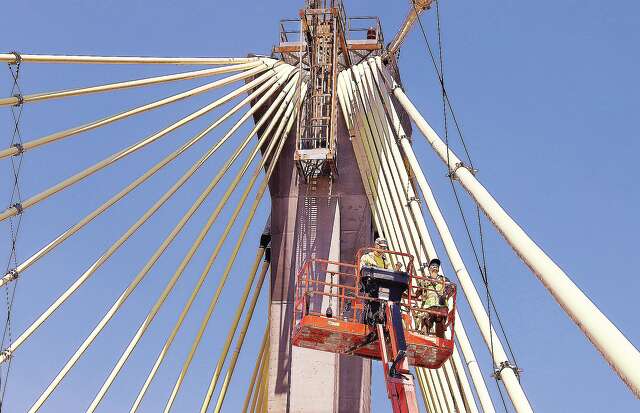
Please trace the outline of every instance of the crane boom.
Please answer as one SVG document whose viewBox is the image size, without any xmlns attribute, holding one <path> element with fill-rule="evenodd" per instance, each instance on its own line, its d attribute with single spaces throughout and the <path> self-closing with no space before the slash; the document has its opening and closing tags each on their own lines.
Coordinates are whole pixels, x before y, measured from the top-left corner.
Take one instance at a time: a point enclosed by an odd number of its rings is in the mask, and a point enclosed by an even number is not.
<svg viewBox="0 0 640 413">
<path fill-rule="evenodd" d="M 412 4 L 411 4 L 409 12 L 399 30 L 387 47 L 387 56 L 394 56 L 399 50 L 411 29 L 421 13 L 430 8 L 433 0 L 410 0 Z"/>
</svg>

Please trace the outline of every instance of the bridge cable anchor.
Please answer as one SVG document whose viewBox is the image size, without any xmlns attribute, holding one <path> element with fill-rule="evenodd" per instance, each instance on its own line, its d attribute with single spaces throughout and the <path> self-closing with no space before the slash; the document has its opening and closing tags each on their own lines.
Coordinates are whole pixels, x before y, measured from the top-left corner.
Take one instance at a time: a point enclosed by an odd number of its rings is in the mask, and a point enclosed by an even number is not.
<svg viewBox="0 0 640 413">
<path fill-rule="evenodd" d="M 495 368 L 493 374 L 492 372 L 492 376 L 497 380 L 502 380 L 501 376 L 504 369 L 511 369 L 516 376 L 519 381 L 520 377 L 523 370 L 516 365 L 511 363 L 511 362 L 507 360 L 501 362 L 498 367 Z"/>
<path fill-rule="evenodd" d="M 464 162 L 460 161 L 461 162 L 456 163 L 454 167 L 450 169 L 450 171 L 447 175 L 450 179 L 457 180 L 458 180 L 458 178 L 456 174 L 458 169 L 463 168 L 467 170 L 474 176 L 477 174 L 478 170 L 469 166 L 467 166 Z"/>
</svg>

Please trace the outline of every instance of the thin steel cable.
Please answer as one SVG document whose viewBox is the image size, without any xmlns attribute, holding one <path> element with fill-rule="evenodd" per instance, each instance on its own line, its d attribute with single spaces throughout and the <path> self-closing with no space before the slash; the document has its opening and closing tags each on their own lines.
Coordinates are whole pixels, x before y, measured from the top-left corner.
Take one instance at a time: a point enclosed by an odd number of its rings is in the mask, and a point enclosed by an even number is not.
<svg viewBox="0 0 640 413">
<path fill-rule="evenodd" d="M 22 138 L 20 128 L 20 123 L 23 111 L 22 93 L 19 82 L 21 65 L 20 55 L 15 51 L 16 62 L 8 65 L 12 80 L 11 95 L 18 97 L 18 103 L 11 107 L 11 111 L 13 126 L 10 145 L 19 149 L 22 148 Z M 22 214 L 18 214 L 16 217 L 12 217 L 9 221 L 9 229 L 10 251 L 7 262 L 6 268 L 6 272 L 9 273 L 18 266 L 17 253 L 17 243 L 22 220 Z M 9 200 L 9 206 L 21 206 L 20 175 L 23 158 L 23 154 L 20 149 L 17 155 L 11 158 L 12 184 L 12 188 Z M 12 334 L 11 320 L 14 300 L 17 286 L 17 282 L 10 286 L 5 286 L 6 317 L 2 335 L 1 348 L 5 348 L 5 342 L 11 345 L 13 339 Z M 0 371 L 0 412 L 2 411 L 11 367 L 12 360 L 9 360 L 5 372 Z"/>
<path fill-rule="evenodd" d="M 104 328 L 109 321 L 155 264 L 191 218 L 204 202 L 214 188 L 220 181 L 227 170 L 230 164 L 225 164 L 225 166 L 213 180 L 209 184 L 207 188 L 200 194 L 198 198 L 162 242 L 133 280 L 116 301 L 102 319 L 69 360 L 47 388 L 41 395 L 28 412 L 34 412 L 38 410 L 57 387 L 78 360 L 92 343 L 95 338 Z M 269 97 L 264 95 L 258 103 L 262 104 L 263 99 L 265 100 Z"/>
<path fill-rule="evenodd" d="M 273 77 L 275 73 L 268 72 L 242 87 L 233 91 L 230 95 L 238 95 L 244 91 L 253 91 L 249 95 L 210 125 L 173 152 L 168 155 L 113 196 L 96 209 L 59 235 L 28 258 L 10 272 L 0 279 L 0 286 L 13 281 L 27 269 L 41 258 L 63 243 L 67 239 L 79 231 L 99 215 L 103 213 L 139 186 L 145 182 L 157 172 L 193 146 L 254 98 L 260 96 L 272 83 L 276 81 Z M 261 82 L 261 86 L 257 87 Z"/>
<path fill-rule="evenodd" d="M 490 332 L 490 348 L 492 365 L 496 368 L 494 357 L 493 335 L 490 330 L 494 328 L 491 322 L 491 307 L 497 315 L 498 313 L 497 309 L 489 288 L 489 283 L 486 262 L 486 256 L 484 244 L 484 239 L 480 214 L 479 207 L 476 203 L 476 211 L 479 235 L 480 235 L 481 253 L 482 261 L 481 261 L 471 234 L 468 223 L 453 181 L 453 174 L 451 169 L 449 153 L 448 122 L 448 113 L 450 111 L 469 163 L 473 170 L 473 164 L 459 124 L 456 117 L 448 96 L 444 81 L 443 48 L 442 43 L 440 9 L 438 0 L 435 0 L 436 6 L 436 13 L 439 62 L 436 61 L 432 48 L 427 35 L 420 18 L 418 18 L 419 25 L 430 57 L 440 84 L 443 106 L 443 113 L 445 142 L 447 149 L 447 167 L 450 184 L 457 203 L 474 256 L 477 265 L 485 287 Z M 497 316 L 500 328 L 510 353 L 515 362 L 515 357 L 507 335 L 499 316 Z M 493 376 L 501 398 L 504 409 L 508 411 L 505 398 L 499 385 L 497 376 Z M 415 4 L 412 0 L 413 6 L 415 10 Z"/>
</svg>

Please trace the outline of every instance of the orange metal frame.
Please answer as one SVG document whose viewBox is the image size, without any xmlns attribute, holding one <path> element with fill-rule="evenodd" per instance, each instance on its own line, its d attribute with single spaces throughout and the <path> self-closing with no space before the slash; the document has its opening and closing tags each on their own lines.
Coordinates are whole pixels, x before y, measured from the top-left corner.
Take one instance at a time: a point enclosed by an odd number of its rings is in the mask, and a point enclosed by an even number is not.
<svg viewBox="0 0 640 413">
<path fill-rule="evenodd" d="M 319 259 L 309 259 L 305 261 L 296 276 L 296 282 L 292 338 L 293 345 L 338 353 L 347 353 L 369 358 L 381 360 L 382 356 L 376 343 L 361 345 L 376 328 L 362 323 L 362 313 L 366 303 L 377 300 L 359 293 L 359 270 L 361 256 L 374 249 L 364 248 L 358 251 L 355 265 L 334 261 Z M 385 250 L 379 252 L 398 257 L 399 260 L 404 260 L 404 267 L 410 276 L 409 287 L 406 297 L 401 304 L 403 315 L 408 360 L 411 365 L 429 368 L 439 368 L 453 352 L 456 297 L 455 284 L 446 281 L 445 298 L 448 304 L 447 310 L 420 308 L 421 300 L 415 298 L 419 289 L 418 282 L 423 281 L 433 283 L 434 279 L 417 275 L 414 266 L 414 257 L 408 254 Z M 432 333 L 425 334 L 414 325 L 414 318 L 421 313 L 427 313 L 445 318 L 444 324 L 445 333 L 444 337 L 438 337 Z M 332 317 L 327 317 L 326 310 L 328 306 L 332 307 Z"/>
</svg>

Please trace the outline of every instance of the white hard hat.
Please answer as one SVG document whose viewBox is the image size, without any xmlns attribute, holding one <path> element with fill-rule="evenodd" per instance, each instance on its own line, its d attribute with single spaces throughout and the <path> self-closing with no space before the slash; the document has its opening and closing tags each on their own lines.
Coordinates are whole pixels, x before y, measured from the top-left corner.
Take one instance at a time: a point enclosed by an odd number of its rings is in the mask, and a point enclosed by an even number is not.
<svg viewBox="0 0 640 413">
<path fill-rule="evenodd" d="M 375 244 L 380 246 L 388 248 L 388 243 L 386 239 L 382 238 L 378 238 L 375 240 Z"/>
</svg>

